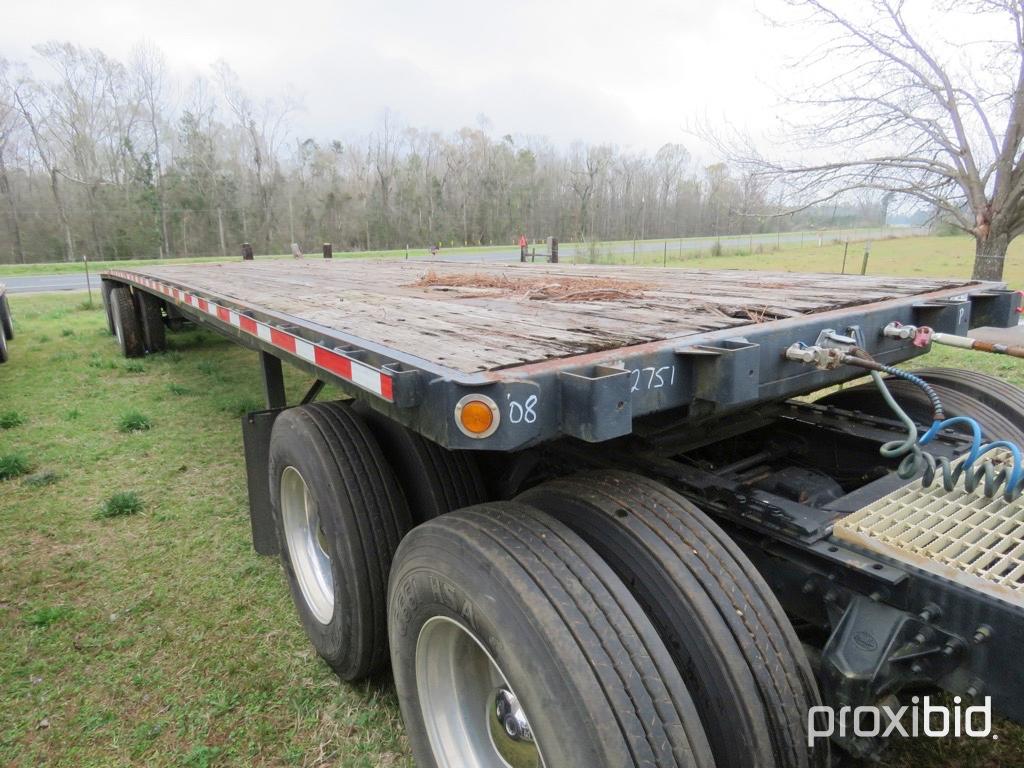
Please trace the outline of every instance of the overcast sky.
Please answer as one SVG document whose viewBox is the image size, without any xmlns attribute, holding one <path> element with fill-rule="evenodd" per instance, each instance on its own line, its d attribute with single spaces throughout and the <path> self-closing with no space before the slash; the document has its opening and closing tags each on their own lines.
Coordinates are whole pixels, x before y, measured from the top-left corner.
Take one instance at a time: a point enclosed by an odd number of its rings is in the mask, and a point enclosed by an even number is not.
<svg viewBox="0 0 1024 768">
<path fill-rule="evenodd" d="M 287 90 L 299 96 L 304 106 L 290 121 L 295 133 L 322 138 L 354 136 L 372 130 L 388 107 L 406 124 L 446 131 L 488 120 L 491 134 L 542 134 L 563 145 L 576 139 L 653 149 L 668 141 L 693 143 L 684 126 L 705 115 L 748 124 L 773 120 L 775 97 L 765 86 L 776 82 L 785 47 L 758 11 L 772 8 L 773 0 L 723 0 L 660 2 L 653 0 L 534 0 L 504 3 L 456 0 L 355 2 L 252 0 L 244 3 L 186 0 L 159 3 L 117 0 L 7 0 L 0 29 L 0 56 L 32 62 L 32 45 L 56 38 L 99 48 L 122 59 L 144 38 L 162 48 L 174 72 L 185 82 L 222 58 L 236 70 L 245 88 L 258 95 L 273 95 Z"/>
</svg>

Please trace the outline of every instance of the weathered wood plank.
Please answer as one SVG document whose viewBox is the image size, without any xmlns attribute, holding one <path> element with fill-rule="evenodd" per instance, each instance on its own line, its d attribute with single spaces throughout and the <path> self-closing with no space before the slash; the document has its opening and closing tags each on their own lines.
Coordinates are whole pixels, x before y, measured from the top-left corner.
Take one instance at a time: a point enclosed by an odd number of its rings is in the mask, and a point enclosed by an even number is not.
<svg viewBox="0 0 1024 768">
<path fill-rule="evenodd" d="M 774 273 L 731 270 L 669 269 L 528 264 L 475 264 L 430 262 L 310 260 L 145 267 L 135 272 L 251 307 L 285 314 L 372 341 L 467 373 L 728 328 L 967 285 L 969 281 L 849 275 Z M 563 301 L 531 297 L 529 293 L 476 286 L 436 287 L 416 285 L 430 271 L 441 282 L 452 276 L 504 281 L 572 285 L 569 295 L 588 296 L 575 288 L 592 284 L 641 284 L 641 290 L 621 291 L 621 298 Z"/>
</svg>

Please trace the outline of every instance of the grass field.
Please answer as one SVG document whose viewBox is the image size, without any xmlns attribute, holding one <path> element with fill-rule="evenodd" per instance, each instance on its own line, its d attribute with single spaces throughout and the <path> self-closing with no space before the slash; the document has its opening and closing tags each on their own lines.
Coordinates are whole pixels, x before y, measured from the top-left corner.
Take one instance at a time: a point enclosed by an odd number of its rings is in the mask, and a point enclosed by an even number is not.
<svg viewBox="0 0 1024 768">
<path fill-rule="evenodd" d="M 974 242 L 972 238 L 959 236 L 937 237 L 885 238 L 871 242 L 867 274 L 878 274 L 914 276 L 970 276 L 974 257 Z M 843 267 L 844 244 L 833 242 L 818 246 L 814 243 L 783 245 L 782 249 L 767 248 L 762 252 L 734 251 L 725 248 L 720 256 L 705 252 L 697 253 L 673 250 L 669 241 L 667 265 L 714 269 L 759 269 L 795 272 L 816 272 L 839 273 Z M 1005 279 L 1016 287 L 1024 286 L 1024 237 L 1012 243 L 1007 255 Z M 846 262 L 846 273 L 860 274 L 866 243 L 850 241 Z M 603 264 L 633 264 L 631 253 L 599 251 L 592 263 Z M 638 254 L 637 264 L 656 266 L 663 264 L 663 253 Z"/>
<path fill-rule="evenodd" d="M 250 547 L 239 415 L 260 405 L 255 354 L 200 330 L 170 336 L 171 350 L 136 362 L 120 359 L 99 308 L 85 308 L 79 293 L 10 297 L 18 325 L 10 363 L 0 366 L 0 478 L 0 522 L 0 765 L 111 766 L 410 766 L 393 692 L 387 681 L 353 687 L 339 683 L 313 654 L 298 624 L 277 561 L 254 555 Z M 940 768 L 1024 765 L 1024 736 L 1019 728 L 1001 723 L 998 742 L 919 741 L 895 745 L 883 763 L 892 768 Z M 964 274 L 970 259 L 954 249 L 956 238 L 876 242 L 871 271 Z M 834 250 L 825 248 L 792 261 L 793 254 L 698 260 L 701 266 L 823 269 L 834 262 Z M 972 356 L 969 364 L 1024 386 L 1024 364 L 1002 358 Z M 964 366 L 964 353 L 938 351 L 925 362 Z M 1014 262 L 1010 272 L 1019 285 L 1024 274 Z"/>
</svg>

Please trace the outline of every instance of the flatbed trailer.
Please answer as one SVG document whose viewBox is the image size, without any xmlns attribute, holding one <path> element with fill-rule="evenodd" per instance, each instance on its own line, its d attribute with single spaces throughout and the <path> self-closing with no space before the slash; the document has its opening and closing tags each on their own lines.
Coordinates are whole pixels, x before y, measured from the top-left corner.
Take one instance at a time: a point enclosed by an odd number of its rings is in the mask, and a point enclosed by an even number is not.
<svg viewBox="0 0 1024 768">
<path fill-rule="evenodd" d="M 814 402 L 796 399 L 865 375 L 851 354 L 880 369 L 925 355 L 929 337 L 893 331 L 907 327 L 960 337 L 972 328 L 1016 326 L 1021 297 L 1002 284 L 960 280 L 646 268 L 299 260 L 137 268 L 102 273 L 109 324 L 128 356 L 163 350 L 165 329 L 195 322 L 258 352 L 268 408 L 242 418 L 255 551 L 281 555 L 300 617 L 317 651 L 347 681 L 376 671 L 389 653 L 416 759 L 436 765 L 826 765 L 829 749 L 809 709 L 889 705 L 906 692 L 933 687 L 976 701 L 990 696 L 994 711 L 1024 723 L 1024 671 L 1015 647 L 1024 634 L 1024 533 L 1020 503 L 969 491 L 923 490 L 877 453 L 906 430 L 876 391 L 854 386 Z M 935 370 L 921 375 L 947 401 L 946 415 L 976 416 L 990 439 L 1024 440 L 1024 392 L 970 372 Z M 863 758 L 885 743 L 878 733 L 852 729 L 827 733 L 841 749 Z M 676 709 L 653 715 L 623 680 L 653 677 Z M 933 456 L 955 462 L 972 448 L 969 435 L 945 428 L 928 445 Z M 311 375 L 311 389 L 297 402 L 285 393 L 282 361 Z M 930 411 L 898 381 L 892 388 L 908 413 L 924 423 Z M 686 734 L 664 750 L 647 728 L 655 721 Z M 352 398 L 341 404 L 314 403 L 325 382 Z M 624 725 L 617 737 L 587 730 L 604 716 Z M 645 738 L 630 734 L 629 717 L 645 723 Z M 611 691 L 624 684 L 631 704 L 617 703 Z M 534 668 L 515 649 L 533 646 Z M 615 653 L 598 627 L 620 639 Z M 595 671 L 577 679 L 580 658 Z M 569 681 L 546 689 L 536 679 Z"/>
</svg>

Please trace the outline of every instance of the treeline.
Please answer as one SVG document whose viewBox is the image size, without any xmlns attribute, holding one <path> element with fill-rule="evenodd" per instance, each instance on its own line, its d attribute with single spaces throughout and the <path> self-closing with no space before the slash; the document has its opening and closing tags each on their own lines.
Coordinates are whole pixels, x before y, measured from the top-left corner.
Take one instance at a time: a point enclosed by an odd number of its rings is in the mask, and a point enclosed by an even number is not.
<svg viewBox="0 0 1024 768">
<path fill-rule="evenodd" d="M 286 253 L 294 241 L 308 252 L 329 241 L 338 249 L 379 249 L 432 244 L 506 244 L 520 236 L 594 240 L 747 233 L 813 225 L 877 224 L 872 205 L 805 212 L 798 219 L 773 217 L 780 209 L 750 177 L 735 177 L 725 165 L 699 166 L 681 144 L 666 144 L 653 155 L 605 145 L 558 148 L 542 138 L 494 137 L 482 128 L 464 128 L 451 136 L 401 125 L 387 113 L 370 136 L 319 141 L 292 135 L 288 120 L 299 106 L 286 96 L 258 101 L 246 91 L 226 63 L 215 64 L 209 77 L 186 84 L 175 82 L 159 50 L 140 45 L 126 62 L 67 43 L 48 43 L 35 49 L 40 61 L 34 76 L 23 63 L 0 61 L 0 262 L 15 262 L 234 254 L 241 242 L 250 242 L 258 253 Z"/>
</svg>

